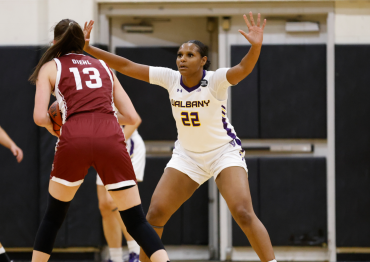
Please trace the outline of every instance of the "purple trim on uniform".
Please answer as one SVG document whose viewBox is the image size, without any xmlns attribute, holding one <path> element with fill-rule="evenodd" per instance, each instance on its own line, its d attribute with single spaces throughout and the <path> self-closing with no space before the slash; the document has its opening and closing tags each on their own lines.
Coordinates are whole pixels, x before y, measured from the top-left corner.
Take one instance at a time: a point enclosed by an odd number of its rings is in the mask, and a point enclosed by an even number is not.
<svg viewBox="0 0 370 262">
<path fill-rule="evenodd" d="M 225 113 L 226 112 L 222 111 L 222 114 L 225 115 Z"/>
<path fill-rule="evenodd" d="M 180 79 L 180 84 L 186 91 L 190 93 L 191 92 L 198 89 L 199 88 L 201 83 L 199 82 L 200 83 L 190 88 L 185 85 L 182 80 L 182 75 Z M 206 73 L 205 69 L 204 71 L 203 69 L 203 73 L 202 80 L 205 77 Z"/>
<path fill-rule="evenodd" d="M 236 135 L 232 133 L 231 129 L 227 127 L 228 123 L 227 125 L 226 118 L 222 117 L 223 126 L 226 131 L 227 131 L 227 135 L 231 137 L 232 139 L 236 139 Z"/>
<path fill-rule="evenodd" d="M 226 110 L 226 107 L 222 105 L 220 106 Z"/>
<path fill-rule="evenodd" d="M 131 142 L 130 155 L 131 156 L 133 154 L 134 150 L 134 141 L 131 139 L 130 138 Z"/>
</svg>

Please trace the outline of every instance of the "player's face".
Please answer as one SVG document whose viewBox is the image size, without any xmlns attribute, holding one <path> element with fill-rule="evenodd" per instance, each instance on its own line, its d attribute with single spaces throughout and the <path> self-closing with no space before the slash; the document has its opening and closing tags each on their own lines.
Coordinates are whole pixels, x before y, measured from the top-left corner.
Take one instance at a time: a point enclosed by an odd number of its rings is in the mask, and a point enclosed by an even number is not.
<svg viewBox="0 0 370 262">
<path fill-rule="evenodd" d="M 191 75 L 202 70 L 204 65 L 207 60 L 207 56 L 202 58 L 198 50 L 198 46 L 192 43 L 186 43 L 182 45 L 181 45 L 178 51 L 177 55 L 177 59 L 176 61 L 179 72 L 183 75 Z"/>
</svg>

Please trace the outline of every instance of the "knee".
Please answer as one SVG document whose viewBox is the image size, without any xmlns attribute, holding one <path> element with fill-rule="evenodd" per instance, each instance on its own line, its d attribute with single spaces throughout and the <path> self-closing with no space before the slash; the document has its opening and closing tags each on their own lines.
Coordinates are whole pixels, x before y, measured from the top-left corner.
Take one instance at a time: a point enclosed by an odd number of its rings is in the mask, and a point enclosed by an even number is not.
<svg viewBox="0 0 370 262">
<path fill-rule="evenodd" d="M 116 207 L 116 206 L 113 200 L 105 199 L 99 201 L 99 207 L 101 214 L 103 218 L 112 214 L 112 212 Z"/>
<path fill-rule="evenodd" d="M 147 220 L 151 225 L 160 226 L 164 226 L 168 220 L 169 218 L 167 212 L 168 214 L 167 208 L 166 210 L 165 206 L 158 204 L 151 204 L 148 211 L 147 216 Z"/>
<path fill-rule="evenodd" d="M 250 227 L 253 221 L 256 217 L 256 216 L 253 210 L 248 210 L 246 207 L 242 206 L 238 206 L 240 207 L 236 207 L 232 212 L 234 218 L 241 228 L 242 227 Z"/>
</svg>

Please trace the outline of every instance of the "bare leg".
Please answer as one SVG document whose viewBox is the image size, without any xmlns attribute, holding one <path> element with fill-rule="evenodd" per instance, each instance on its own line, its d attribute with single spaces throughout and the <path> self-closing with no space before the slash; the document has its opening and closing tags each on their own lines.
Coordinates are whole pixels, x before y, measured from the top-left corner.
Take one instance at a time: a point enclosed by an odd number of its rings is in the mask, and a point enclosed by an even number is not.
<svg viewBox="0 0 370 262">
<path fill-rule="evenodd" d="M 266 229 L 254 213 L 250 192 L 247 173 L 242 167 L 228 167 L 222 171 L 216 179 L 216 183 L 220 192 L 226 201 L 233 217 L 246 235 L 253 248 L 262 262 L 266 262 L 275 259 L 273 250 L 269 236 Z"/>
<path fill-rule="evenodd" d="M 167 222 L 170 218 L 187 199 L 189 199 L 198 187 L 199 185 L 191 179 L 185 174 L 175 169 L 171 168 L 166 168 L 153 194 L 147 216 L 147 220 L 152 226 L 163 227 Z M 149 259 L 142 250 L 140 253 L 140 262 L 149 262 Z M 163 228 L 153 228 L 161 238 L 163 232 Z"/>
<path fill-rule="evenodd" d="M 77 191 L 80 186 L 69 187 L 61 184 L 54 181 L 50 180 L 49 187 L 49 192 L 51 196 L 60 201 L 66 202 L 70 202 L 74 197 Z M 32 262 L 47 262 L 50 257 L 50 255 L 46 253 L 34 250 L 33 253 L 32 258 Z"/>
<path fill-rule="evenodd" d="M 122 243 L 122 235 L 121 231 L 120 222 L 123 224 L 122 220 L 118 212 L 118 210 L 114 211 L 117 207 L 112 198 L 105 188 L 104 186 L 97 185 L 97 191 L 99 203 L 99 207 L 102 217 L 103 228 L 105 237 L 110 248 L 120 248 Z M 119 215 L 116 218 L 116 212 Z"/>
<path fill-rule="evenodd" d="M 116 191 L 109 191 L 110 194 L 114 200 L 117 205 L 118 209 L 118 210 L 123 211 L 129 209 L 133 207 L 141 204 L 140 196 L 139 193 L 138 188 L 139 187 L 135 186 L 133 187 L 128 189 Z M 167 253 L 164 249 L 162 249 L 157 251 L 151 255 L 150 260 L 153 262 L 165 262 L 169 261 L 169 259 Z"/>
</svg>

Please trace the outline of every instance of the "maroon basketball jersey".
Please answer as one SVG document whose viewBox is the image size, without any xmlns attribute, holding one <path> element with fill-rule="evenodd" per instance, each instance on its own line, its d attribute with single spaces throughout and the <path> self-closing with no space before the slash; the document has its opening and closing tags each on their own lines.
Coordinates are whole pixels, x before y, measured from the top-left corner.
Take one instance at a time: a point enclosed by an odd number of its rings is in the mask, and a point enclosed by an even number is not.
<svg viewBox="0 0 370 262">
<path fill-rule="evenodd" d="M 70 117 L 79 113 L 94 112 L 99 113 L 114 114 L 113 99 L 113 76 L 111 71 L 106 64 L 102 60 L 98 60 L 82 54 L 68 54 L 58 58 L 54 58 L 57 65 L 57 76 L 54 91 L 61 111 L 63 115 L 63 124 Z"/>
</svg>

